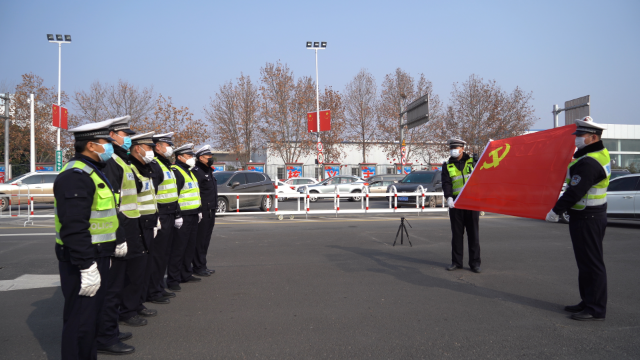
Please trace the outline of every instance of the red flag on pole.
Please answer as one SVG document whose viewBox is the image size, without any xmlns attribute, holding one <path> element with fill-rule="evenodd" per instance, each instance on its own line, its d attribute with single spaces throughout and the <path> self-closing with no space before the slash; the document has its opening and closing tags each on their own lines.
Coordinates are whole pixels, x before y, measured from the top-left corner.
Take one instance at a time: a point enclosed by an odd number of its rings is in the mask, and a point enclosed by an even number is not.
<svg viewBox="0 0 640 360">
<path fill-rule="evenodd" d="M 575 151 L 574 138 L 571 134 L 576 130 L 576 124 L 491 142 L 486 147 L 471 176 L 455 202 L 455 208 L 490 212 L 543 220 L 558 199 L 566 175 L 567 167 Z"/>
<path fill-rule="evenodd" d="M 331 131 L 331 121 L 330 110 L 321 110 L 320 113 L 320 131 Z M 317 117 L 316 112 L 311 112 L 307 114 L 308 124 L 308 132 L 317 132 Z"/>
<path fill-rule="evenodd" d="M 52 106 L 52 125 L 59 128 L 68 129 L 68 112 L 67 108 L 54 104 Z"/>
</svg>

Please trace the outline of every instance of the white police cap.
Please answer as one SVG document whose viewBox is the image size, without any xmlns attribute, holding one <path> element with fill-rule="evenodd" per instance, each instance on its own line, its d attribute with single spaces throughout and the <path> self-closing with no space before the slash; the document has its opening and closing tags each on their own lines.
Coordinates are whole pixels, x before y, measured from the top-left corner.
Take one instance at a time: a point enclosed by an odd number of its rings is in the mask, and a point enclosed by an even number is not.
<svg viewBox="0 0 640 360">
<path fill-rule="evenodd" d="M 87 124 L 74 128 L 67 130 L 74 135 L 76 141 L 93 140 L 102 138 L 112 142 L 116 141 L 109 136 L 110 131 L 109 128 L 114 119 L 110 119 L 99 122 Z"/>
<path fill-rule="evenodd" d="M 466 142 L 460 139 L 454 138 L 452 138 L 447 140 L 447 145 L 452 146 L 465 146 L 466 144 Z"/>
<path fill-rule="evenodd" d="M 177 156 L 178 155 L 187 154 L 191 155 L 195 155 L 194 151 L 193 153 L 194 144 L 192 143 L 187 143 L 189 144 L 185 144 L 179 147 L 174 150 L 174 154 Z"/>
<path fill-rule="evenodd" d="M 594 134 L 601 135 L 606 128 L 606 126 L 593 122 L 593 120 L 590 116 L 586 116 L 581 120 L 575 120 L 577 128 L 573 135 Z"/>
<path fill-rule="evenodd" d="M 130 129 L 130 127 L 129 123 L 131 119 L 132 118 L 128 115 L 124 115 L 126 116 L 118 117 L 120 118 L 110 119 L 114 122 L 111 123 L 110 130 L 115 132 L 119 131 L 123 131 L 128 134 L 132 135 L 136 134 L 136 132 Z"/>
<path fill-rule="evenodd" d="M 205 145 L 196 151 L 195 152 L 196 156 L 209 155 L 213 155 L 211 151 L 211 146 L 209 145 Z"/>
<path fill-rule="evenodd" d="M 151 146 L 154 146 L 153 137 L 155 133 L 155 131 L 145 133 L 136 135 L 131 137 L 132 145 L 139 145 L 143 144 Z"/>
<path fill-rule="evenodd" d="M 174 145 L 172 141 L 172 137 L 174 134 L 174 132 L 168 132 L 170 133 L 160 134 L 154 135 L 153 138 L 154 143 L 163 142 L 164 142 L 172 146 Z"/>
</svg>

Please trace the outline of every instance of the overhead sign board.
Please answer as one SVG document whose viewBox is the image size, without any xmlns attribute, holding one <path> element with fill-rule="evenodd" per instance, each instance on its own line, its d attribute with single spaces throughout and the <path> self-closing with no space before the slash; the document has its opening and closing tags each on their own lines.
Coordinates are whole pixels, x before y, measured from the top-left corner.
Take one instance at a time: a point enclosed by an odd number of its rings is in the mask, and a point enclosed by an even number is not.
<svg viewBox="0 0 640 360">
<path fill-rule="evenodd" d="M 565 119 L 565 125 L 570 125 L 575 123 L 575 120 L 584 118 L 586 116 L 590 116 L 590 95 L 585 96 L 568 101 L 566 101 L 564 105 Z"/>
<path fill-rule="evenodd" d="M 424 95 L 407 106 L 406 112 L 407 114 L 407 121 L 405 125 L 410 129 L 418 126 L 428 122 L 429 118 L 429 100 L 428 95 Z"/>
</svg>

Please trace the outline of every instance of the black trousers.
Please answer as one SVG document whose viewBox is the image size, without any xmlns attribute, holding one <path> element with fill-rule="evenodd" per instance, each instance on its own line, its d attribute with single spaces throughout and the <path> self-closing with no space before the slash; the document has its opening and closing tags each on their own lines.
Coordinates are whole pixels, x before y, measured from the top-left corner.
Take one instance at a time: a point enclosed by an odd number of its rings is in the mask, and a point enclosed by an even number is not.
<svg viewBox="0 0 640 360">
<path fill-rule="evenodd" d="M 146 255 L 146 260 L 144 272 L 142 282 L 138 308 L 137 306 L 136 311 L 142 310 L 147 308 L 142 304 L 147 301 L 147 297 L 149 292 L 149 288 L 151 281 L 151 277 L 154 267 L 153 254 L 155 250 L 154 237 L 154 232 L 153 228 L 142 228 L 142 236 L 146 244 L 149 244 L 148 248 L 148 252 Z"/>
<path fill-rule="evenodd" d="M 203 219 L 198 225 L 198 229 L 196 243 L 196 250 L 193 262 L 193 271 L 197 273 L 203 272 L 207 270 L 207 255 L 215 223 L 215 210 L 211 210 L 203 214 Z"/>
<path fill-rule="evenodd" d="M 80 296 L 79 294 L 81 283 L 80 269 L 70 262 L 59 261 L 59 268 L 62 292 L 65 299 L 63 315 L 63 324 L 61 348 L 62 359 L 68 360 L 81 359 L 97 359 L 97 344 L 96 339 L 100 314 L 107 288 L 110 257 L 102 257 L 95 260 L 101 277 L 101 285 L 94 297 Z"/>
<path fill-rule="evenodd" d="M 172 243 L 167 278 L 167 286 L 177 285 L 191 276 L 193 272 L 191 265 L 195 252 L 196 239 L 198 227 L 198 220 L 199 218 L 197 214 L 191 215 L 183 215 L 183 224 L 180 229 L 174 228 L 174 238 Z"/>
<path fill-rule="evenodd" d="M 449 213 L 452 235 L 452 264 L 461 267 L 463 263 L 464 245 L 464 233 L 466 228 L 467 233 L 469 254 L 469 267 L 479 267 L 481 263 L 480 255 L 479 234 L 479 211 L 450 208 Z"/>
<path fill-rule="evenodd" d="M 161 227 L 153 240 L 153 248 L 150 254 L 151 268 L 151 273 L 147 293 L 147 300 L 152 300 L 161 297 L 162 293 L 165 288 L 165 284 L 164 277 L 167 270 L 173 237 L 173 233 L 175 218 L 174 214 L 159 215 Z"/>
<path fill-rule="evenodd" d="M 569 228 L 575 256 L 579 272 L 579 293 L 586 311 L 595 317 L 600 317 L 604 318 L 606 315 L 607 293 L 607 281 L 606 270 L 603 257 L 603 241 L 607 224 L 607 220 L 606 213 L 601 213 L 585 215 L 577 211 L 569 210 L 570 219 Z"/>
<path fill-rule="evenodd" d="M 118 342 L 118 335 L 119 331 L 118 322 L 120 307 L 122 300 L 121 294 L 124 287 L 127 265 L 127 260 L 120 258 L 111 257 L 111 265 L 109 269 L 109 280 L 107 285 L 105 298 L 100 317 L 100 321 L 98 327 L 97 344 L 101 347 L 107 347 L 113 345 Z"/>
<path fill-rule="evenodd" d="M 146 268 L 148 255 L 145 253 L 126 260 L 126 273 L 124 286 L 121 293 L 121 301 L 120 306 L 119 319 L 124 320 L 128 319 L 136 315 L 142 299 L 142 292 L 145 288 L 144 283 L 148 283 L 148 279 L 145 278 Z"/>
</svg>

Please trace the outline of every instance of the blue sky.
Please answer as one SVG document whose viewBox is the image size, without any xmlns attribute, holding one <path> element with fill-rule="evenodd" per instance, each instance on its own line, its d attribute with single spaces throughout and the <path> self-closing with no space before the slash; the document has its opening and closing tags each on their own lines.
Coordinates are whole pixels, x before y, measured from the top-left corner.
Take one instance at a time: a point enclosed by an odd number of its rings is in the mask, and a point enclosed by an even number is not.
<svg viewBox="0 0 640 360">
<path fill-rule="evenodd" d="M 471 73 L 496 81 L 507 91 L 517 86 L 533 92 L 536 115 L 540 119 L 533 128 L 540 129 L 552 127 L 551 106 L 584 95 L 591 95 L 591 114 L 598 123 L 640 124 L 635 106 L 640 95 L 640 0 L 628 1 L 328 1 L 318 2 L 296 1 L 3 1 L 0 9 L 4 19 L 0 80 L 19 82 L 21 74 L 32 72 L 44 78 L 47 86 L 57 85 L 57 48 L 46 41 L 46 33 L 71 34 L 74 43 L 62 46 L 62 90 L 70 92 L 85 89 L 95 80 L 112 83 L 122 79 L 142 87 L 153 85 L 156 92 L 171 96 L 176 104 L 190 107 L 197 116 L 203 116 L 202 109 L 223 82 L 236 78 L 242 72 L 257 81 L 260 67 L 267 62 L 285 61 L 297 76 L 315 74 L 314 52 L 305 49 L 305 41 L 328 41 L 328 48 L 320 53 L 320 86 L 330 85 L 339 91 L 362 68 L 370 69 L 379 85 L 386 74 L 400 67 L 414 75 L 422 73 L 433 82 L 435 90 L 446 102 L 454 82 L 464 82 Z"/>
</svg>

